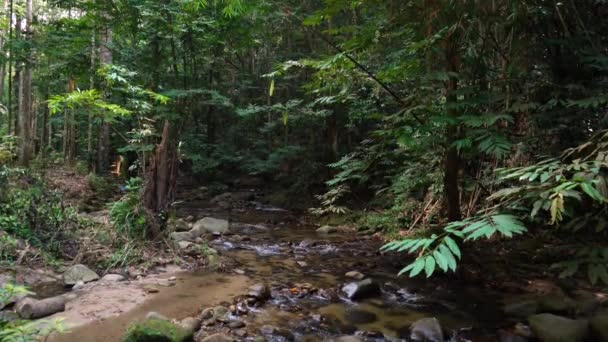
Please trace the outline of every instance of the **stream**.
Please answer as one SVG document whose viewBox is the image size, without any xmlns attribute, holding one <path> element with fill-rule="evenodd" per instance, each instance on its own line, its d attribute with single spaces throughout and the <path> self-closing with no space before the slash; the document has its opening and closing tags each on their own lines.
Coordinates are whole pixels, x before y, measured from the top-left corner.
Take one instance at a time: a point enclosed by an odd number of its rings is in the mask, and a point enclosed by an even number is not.
<svg viewBox="0 0 608 342">
<path fill-rule="evenodd" d="M 51 341 L 119 341 L 129 323 L 144 318 L 147 312 L 154 311 L 173 319 L 197 316 L 204 308 L 224 303 L 232 304 L 234 298 L 247 292 L 247 288 L 253 284 L 264 283 L 270 286 L 272 295 L 270 300 L 262 306 L 249 308 L 249 314 L 239 317 L 246 325 L 239 340 L 254 340 L 255 336 L 265 335 L 266 341 L 321 341 L 345 335 L 356 335 L 366 341 L 409 341 L 409 325 L 423 317 L 436 317 L 452 341 L 495 341 L 496 329 L 503 321 L 497 296 L 484 289 L 473 288 L 444 280 L 437 282 L 395 276 L 402 265 L 399 255 L 382 255 L 377 251 L 383 242 L 369 236 L 361 236 L 348 229 L 330 234 L 320 234 L 306 217 L 248 200 L 227 210 L 205 201 L 182 201 L 176 209 L 178 217 L 192 216 L 196 218 L 211 217 L 227 219 L 231 222 L 230 234 L 208 236 L 206 244 L 219 252 L 224 261 L 216 272 L 179 272 L 173 276 L 175 286 L 160 287 L 158 293 L 145 295 L 139 300 L 128 295 L 123 299 L 134 303 L 109 317 L 72 328 L 70 333 L 52 337 Z M 380 295 L 358 301 L 348 300 L 340 290 L 344 284 L 354 281 L 345 275 L 348 271 L 357 271 L 381 286 Z M 269 326 L 289 331 L 289 335 L 265 334 Z M 160 274 L 157 281 L 169 280 L 170 274 Z"/>
</svg>

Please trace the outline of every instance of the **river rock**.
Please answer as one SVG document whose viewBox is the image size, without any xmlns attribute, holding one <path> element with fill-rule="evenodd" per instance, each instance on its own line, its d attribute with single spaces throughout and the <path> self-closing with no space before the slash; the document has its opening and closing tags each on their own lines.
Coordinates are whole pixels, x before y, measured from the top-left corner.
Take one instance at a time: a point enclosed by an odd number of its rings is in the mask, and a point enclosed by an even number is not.
<svg viewBox="0 0 608 342">
<path fill-rule="evenodd" d="M 574 311 L 576 309 L 577 303 L 566 295 L 560 291 L 561 292 L 553 292 L 546 295 L 540 298 L 539 303 L 539 308 L 540 312 L 549 313 L 566 313 Z"/>
<path fill-rule="evenodd" d="M 332 226 L 326 225 L 317 229 L 316 232 L 320 234 L 329 234 L 337 232 L 337 228 Z"/>
<path fill-rule="evenodd" d="M 176 244 L 177 249 L 181 250 L 185 250 L 194 245 L 194 243 L 190 241 L 178 241 Z"/>
<path fill-rule="evenodd" d="M 252 298 L 254 298 L 260 301 L 265 301 L 271 297 L 271 293 L 270 289 L 268 285 L 263 283 L 258 283 L 249 287 L 247 295 Z"/>
<path fill-rule="evenodd" d="M 233 339 L 227 335 L 219 333 L 218 333 L 206 337 L 201 340 L 201 342 L 232 342 L 235 340 Z"/>
<path fill-rule="evenodd" d="M 123 275 L 117 274 L 105 274 L 101 279 L 101 281 L 108 282 L 118 282 L 123 281 L 126 279 Z"/>
<path fill-rule="evenodd" d="M 289 341 L 294 341 L 295 337 L 292 332 L 286 329 L 285 329 L 270 325 L 265 325 L 260 328 L 260 332 L 264 335 L 269 336 L 279 336 Z"/>
<path fill-rule="evenodd" d="M 187 232 L 173 232 L 169 234 L 169 238 L 175 243 L 182 241 L 190 241 L 194 239 L 194 237 L 190 232 L 186 231 Z"/>
<path fill-rule="evenodd" d="M 157 312 L 153 311 L 149 312 L 148 312 L 145 317 L 147 319 L 155 319 L 169 321 L 171 320 L 167 317 Z"/>
<path fill-rule="evenodd" d="M 317 243 L 317 241 L 310 239 L 305 239 L 301 241 L 298 246 L 301 248 L 307 248 L 314 247 Z"/>
<path fill-rule="evenodd" d="M 531 315 L 528 319 L 531 328 L 538 339 L 542 342 L 575 342 L 584 341 L 589 333 L 589 322 L 586 320 L 575 320 L 551 314 L 546 314 Z"/>
<path fill-rule="evenodd" d="M 410 327 L 410 338 L 415 341 L 442 342 L 444 341 L 444 337 L 442 328 L 438 320 L 434 318 L 423 318 L 413 323 Z"/>
<path fill-rule="evenodd" d="M 200 329 L 202 323 L 200 319 L 195 317 L 186 317 L 178 322 L 178 325 L 182 327 L 184 330 L 189 332 L 193 334 Z"/>
<path fill-rule="evenodd" d="M 191 235 L 195 237 L 199 237 L 207 233 L 217 233 L 224 234 L 229 231 L 229 222 L 226 220 L 209 217 L 206 217 L 193 224 L 193 227 L 190 231 Z"/>
<path fill-rule="evenodd" d="M 85 283 L 97 280 L 100 278 L 95 272 L 91 270 L 86 266 L 81 264 L 77 264 L 70 267 L 63 273 L 62 277 L 64 285 L 74 285 L 78 282 L 81 281 Z"/>
<path fill-rule="evenodd" d="M 335 342 L 363 342 L 363 339 L 357 336 L 342 336 L 332 340 Z"/>
<path fill-rule="evenodd" d="M 131 324 L 128 329 L 122 340 L 124 342 L 147 342 L 151 341 L 166 342 L 182 342 L 191 341 L 192 337 L 192 333 L 169 321 L 156 319 L 148 319 L 141 322 L 136 322 Z"/>
<path fill-rule="evenodd" d="M 598 340 L 596 341 L 608 342 L 608 311 L 605 311 L 593 317 L 590 321 L 590 325 L 595 338 Z"/>
<path fill-rule="evenodd" d="M 359 300 L 367 298 L 376 296 L 380 294 L 380 289 L 379 285 L 372 280 L 368 278 L 357 282 L 353 282 L 346 285 L 342 288 L 342 290 L 350 300 Z"/>
<path fill-rule="evenodd" d="M 77 283 L 72 286 L 72 290 L 76 291 L 77 290 L 84 288 L 85 284 L 83 281 L 78 281 Z"/>
<path fill-rule="evenodd" d="M 235 321 L 230 321 L 227 326 L 231 329 L 239 329 L 245 327 L 246 324 L 242 321 L 238 320 L 233 320 Z"/>
<path fill-rule="evenodd" d="M 537 313 L 539 309 L 539 304 L 536 300 L 532 299 L 519 299 L 521 300 L 516 300 L 512 302 L 505 304 L 503 308 L 503 312 L 508 315 L 517 317 L 524 318 L 528 317 Z"/>
<path fill-rule="evenodd" d="M 345 274 L 346 277 L 351 278 L 358 280 L 361 280 L 365 278 L 365 275 L 360 272 L 356 271 L 350 271 Z"/>
<path fill-rule="evenodd" d="M 216 320 L 221 321 L 228 321 L 229 309 L 225 307 L 220 305 L 221 306 L 211 307 L 207 308 L 202 311 L 200 317 L 203 320 L 208 323 L 212 321 L 215 322 Z"/>
<path fill-rule="evenodd" d="M 187 222 L 183 219 L 179 218 L 180 219 L 170 219 L 167 225 L 170 231 L 179 232 L 184 232 L 189 230 L 190 228 Z"/>
</svg>

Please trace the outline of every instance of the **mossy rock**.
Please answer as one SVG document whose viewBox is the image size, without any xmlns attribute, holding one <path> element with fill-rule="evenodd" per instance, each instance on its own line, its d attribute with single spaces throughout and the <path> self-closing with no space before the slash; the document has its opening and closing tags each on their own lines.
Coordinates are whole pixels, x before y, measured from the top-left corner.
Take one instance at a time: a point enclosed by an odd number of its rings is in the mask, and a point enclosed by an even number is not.
<svg viewBox="0 0 608 342">
<path fill-rule="evenodd" d="M 130 325 L 122 340 L 124 342 L 187 342 L 192 341 L 193 338 L 192 333 L 187 331 L 181 327 L 168 321 L 156 319 L 149 319 L 142 322 L 135 322 Z"/>
</svg>

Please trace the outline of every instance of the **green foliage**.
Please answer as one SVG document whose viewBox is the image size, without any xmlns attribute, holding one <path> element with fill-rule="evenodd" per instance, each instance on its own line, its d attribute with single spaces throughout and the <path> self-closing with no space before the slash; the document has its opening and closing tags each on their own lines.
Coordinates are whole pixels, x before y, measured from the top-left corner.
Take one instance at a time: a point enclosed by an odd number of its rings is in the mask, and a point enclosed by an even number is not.
<svg viewBox="0 0 608 342">
<path fill-rule="evenodd" d="M 565 278 L 573 276 L 578 272 L 585 272 L 591 284 L 595 285 L 600 281 L 605 284 L 608 284 L 608 247 L 580 247 L 575 255 L 571 257 L 571 260 L 559 262 L 552 265 L 552 269 L 560 269 L 562 270 L 559 275 L 560 278 Z"/>
<path fill-rule="evenodd" d="M 123 342 L 135 342 L 156 341 L 179 342 L 186 342 L 193 337 L 189 333 L 179 326 L 169 321 L 154 319 L 148 319 L 142 322 L 135 322 L 130 325 L 122 339 Z"/>
<path fill-rule="evenodd" d="M 146 218 L 144 210 L 141 203 L 142 179 L 140 178 L 131 178 L 127 183 L 125 187 L 125 193 L 120 200 L 110 204 L 109 205 L 111 221 L 115 228 L 120 232 L 125 233 L 132 238 L 145 239 L 146 229 L 148 224 Z"/>
<path fill-rule="evenodd" d="M 30 295 L 33 293 L 29 291 L 28 292 L 27 288 L 7 282 L 4 282 L 0 287 L 0 307 L 4 307 L 14 298 L 21 295 Z"/>
<path fill-rule="evenodd" d="M 39 247 L 52 253 L 60 253 L 62 241 L 66 239 L 69 229 L 76 225 L 75 214 L 73 209 L 65 204 L 62 195 L 56 191 L 49 190 L 43 182 L 34 175 L 22 169 L 4 167 L 0 168 L 0 190 L 2 194 L 0 198 L 0 227 L 2 231 L 20 239 L 26 240 L 34 246 Z"/>
<path fill-rule="evenodd" d="M 63 318 L 55 319 L 50 321 L 42 320 L 32 322 L 19 320 L 13 321 L 6 321 L 0 317 L 0 342 L 22 342 L 35 341 L 54 333 L 62 333 L 66 331 L 66 326 L 63 322 Z M 34 294 L 24 287 L 5 282 L 0 287 L 0 308 L 5 306 L 14 297 L 22 295 L 29 295 Z"/>
<path fill-rule="evenodd" d="M 483 238 L 490 239 L 496 235 L 510 238 L 524 233 L 526 229 L 521 221 L 515 216 L 502 214 L 498 214 L 452 222 L 445 227 L 442 234 L 433 234 L 429 237 L 421 238 L 414 238 L 392 241 L 384 245 L 380 250 L 403 252 L 416 255 L 416 259 L 400 271 L 399 275 L 409 272 L 409 277 L 415 277 L 424 270 L 427 278 L 431 276 L 438 268 L 443 272 L 456 271 L 458 261 L 461 257 L 461 252 L 457 241 L 463 242 Z"/>
<path fill-rule="evenodd" d="M 0 265 L 5 264 L 9 264 L 16 260 L 14 259 L 17 254 L 18 241 L 9 235 L 4 233 L 0 232 Z"/>
</svg>

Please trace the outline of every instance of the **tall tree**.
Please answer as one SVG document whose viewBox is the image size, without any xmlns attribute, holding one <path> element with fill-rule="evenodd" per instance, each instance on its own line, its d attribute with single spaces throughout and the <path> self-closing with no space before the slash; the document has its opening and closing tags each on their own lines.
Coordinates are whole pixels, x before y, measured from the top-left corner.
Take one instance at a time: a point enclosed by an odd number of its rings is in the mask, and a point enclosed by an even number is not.
<svg viewBox="0 0 608 342">
<path fill-rule="evenodd" d="M 34 61 L 32 50 L 30 50 L 24 64 L 20 79 L 19 109 L 19 134 L 20 140 L 19 161 L 21 165 L 28 166 L 33 154 L 34 136 L 35 138 L 33 123 L 33 101 L 32 76 L 32 72 Z M 25 40 L 31 43 L 33 39 L 33 32 L 32 28 L 33 16 L 33 0 L 26 0 L 25 25 Z"/>
</svg>

